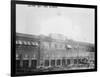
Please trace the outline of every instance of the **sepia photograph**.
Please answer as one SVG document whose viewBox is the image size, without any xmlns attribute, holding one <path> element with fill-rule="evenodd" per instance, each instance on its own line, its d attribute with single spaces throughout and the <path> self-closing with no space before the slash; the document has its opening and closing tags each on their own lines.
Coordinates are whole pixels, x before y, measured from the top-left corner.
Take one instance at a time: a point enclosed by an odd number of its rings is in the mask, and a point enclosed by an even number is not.
<svg viewBox="0 0 100 77">
<path fill-rule="evenodd" d="M 15 7 L 16 7 L 15 11 L 16 15 L 15 14 L 16 19 L 15 20 L 16 24 L 15 31 L 15 69 L 16 75 L 32 74 L 44 72 L 51 72 L 58 71 L 56 72 L 63 71 L 69 71 L 73 70 L 73 71 L 89 69 L 96 69 L 96 61 L 95 59 L 96 55 L 95 43 L 96 45 L 95 33 L 95 9 L 93 8 L 75 7 L 71 7 L 66 4 L 66 8 L 65 6 L 52 5 L 48 3 L 46 4 L 47 3 L 42 4 L 37 2 L 33 2 L 31 5 L 27 4 L 16 3 Z"/>
</svg>

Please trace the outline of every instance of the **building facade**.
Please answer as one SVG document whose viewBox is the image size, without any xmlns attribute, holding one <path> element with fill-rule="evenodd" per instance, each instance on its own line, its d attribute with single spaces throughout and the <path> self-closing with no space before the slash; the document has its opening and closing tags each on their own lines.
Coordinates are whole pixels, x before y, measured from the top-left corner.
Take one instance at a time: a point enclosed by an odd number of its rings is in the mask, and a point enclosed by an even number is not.
<svg viewBox="0 0 100 77">
<path fill-rule="evenodd" d="M 21 69 L 25 70 L 23 69 L 27 70 L 31 70 L 29 69 L 33 68 L 33 70 L 37 68 L 39 64 L 39 40 L 35 37 L 37 36 L 33 36 L 24 34 L 17 33 L 16 36 L 16 67 L 17 71 L 20 71 Z"/>
<path fill-rule="evenodd" d="M 50 37 L 46 36 L 40 36 L 30 35 L 18 33 L 16 33 L 16 66 L 17 70 L 15 71 L 19 72 L 21 71 L 25 72 L 30 71 L 32 72 L 33 71 L 37 72 L 35 71 L 40 71 L 40 70 L 44 71 L 44 69 L 49 69 L 54 68 L 51 71 L 56 70 L 55 68 L 59 68 L 57 70 L 68 70 L 69 66 L 71 69 L 72 67 L 78 69 L 80 69 L 77 67 L 83 66 L 87 68 L 89 67 L 90 63 L 94 64 L 94 52 L 95 52 L 93 48 L 94 48 L 94 45 L 86 43 L 76 42 L 77 41 L 67 40 L 68 41 L 64 40 L 54 39 Z M 93 65 L 92 67 L 94 67 Z M 63 68 L 65 69 L 62 69 Z"/>
</svg>

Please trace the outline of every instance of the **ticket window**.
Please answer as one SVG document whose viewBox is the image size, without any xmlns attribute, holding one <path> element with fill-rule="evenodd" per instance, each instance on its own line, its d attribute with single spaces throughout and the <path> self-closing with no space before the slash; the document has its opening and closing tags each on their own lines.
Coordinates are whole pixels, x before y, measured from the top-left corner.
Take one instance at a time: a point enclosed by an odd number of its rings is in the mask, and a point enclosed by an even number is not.
<svg viewBox="0 0 100 77">
<path fill-rule="evenodd" d="M 28 68 L 29 66 L 29 60 L 23 60 L 23 68 Z"/>
<path fill-rule="evenodd" d="M 49 66 L 49 60 L 45 60 L 44 66 L 45 64 L 45 66 Z"/>
<path fill-rule="evenodd" d="M 61 60 L 59 58 L 57 61 L 57 65 L 58 67 L 61 63 Z"/>
<path fill-rule="evenodd" d="M 55 60 L 51 60 L 51 66 L 55 66 Z"/>
<path fill-rule="evenodd" d="M 37 60 L 32 60 L 31 63 L 31 67 L 35 69 L 36 69 L 37 65 Z"/>
</svg>

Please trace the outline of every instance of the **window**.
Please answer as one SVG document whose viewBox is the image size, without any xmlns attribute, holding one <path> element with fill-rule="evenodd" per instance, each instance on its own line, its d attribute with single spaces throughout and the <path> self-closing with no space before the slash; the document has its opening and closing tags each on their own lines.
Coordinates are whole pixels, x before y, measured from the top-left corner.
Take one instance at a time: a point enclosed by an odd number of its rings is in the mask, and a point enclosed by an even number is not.
<svg viewBox="0 0 100 77">
<path fill-rule="evenodd" d="M 59 58 L 57 61 L 57 65 L 60 65 L 61 61 Z"/>
<path fill-rule="evenodd" d="M 74 59 L 74 64 L 77 64 L 78 63 L 77 59 Z"/>
<path fill-rule="evenodd" d="M 67 59 L 67 65 L 70 65 L 71 61 L 70 63 L 70 59 Z"/>
<path fill-rule="evenodd" d="M 37 61 L 38 60 L 32 60 L 31 63 L 31 67 L 35 69 L 36 69 Z"/>
<path fill-rule="evenodd" d="M 45 66 L 49 66 L 49 60 L 45 60 Z"/>
<path fill-rule="evenodd" d="M 78 58 L 78 64 L 81 64 L 82 63 L 80 58 L 79 60 Z"/>
<path fill-rule="evenodd" d="M 89 61 L 85 58 L 83 58 L 82 61 L 83 64 L 85 64 Z"/>
<path fill-rule="evenodd" d="M 65 59 L 62 59 L 62 65 L 64 66 L 66 63 Z"/>
<path fill-rule="evenodd" d="M 16 68 L 20 68 L 20 60 L 16 60 Z"/>
<path fill-rule="evenodd" d="M 55 66 L 55 60 L 51 60 L 51 66 Z"/>
<path fill-rule="evenodd" d="M 23 66 L 24 68 L 28 68 L 29 64 L 29 60 L 23 60 Z"/>
</svg>

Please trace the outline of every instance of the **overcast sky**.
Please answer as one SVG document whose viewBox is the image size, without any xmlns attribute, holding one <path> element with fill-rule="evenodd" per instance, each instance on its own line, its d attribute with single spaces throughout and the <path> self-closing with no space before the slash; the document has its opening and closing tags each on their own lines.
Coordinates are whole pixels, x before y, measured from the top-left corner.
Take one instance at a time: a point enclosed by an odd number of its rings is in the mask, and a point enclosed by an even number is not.
<svg viewBox="0 0 100 77">
<path fill-rule="evenodd" d="M 65 36 L 74 40 L 85 42 L 95 43 L 94 42 L 94 9 L 80 8 L 63 7 L 52 8 L 42 7 L 44 6 L 38 7 L 29 6 L 25 5 L 21 5 L 17 4 L 16 7 L 16 32 L 30 34 L 35 34 L 37 35 L 41 34 L 48 35 L 50 33 L 56 33 L 63 34 Z"/>
</svg>

